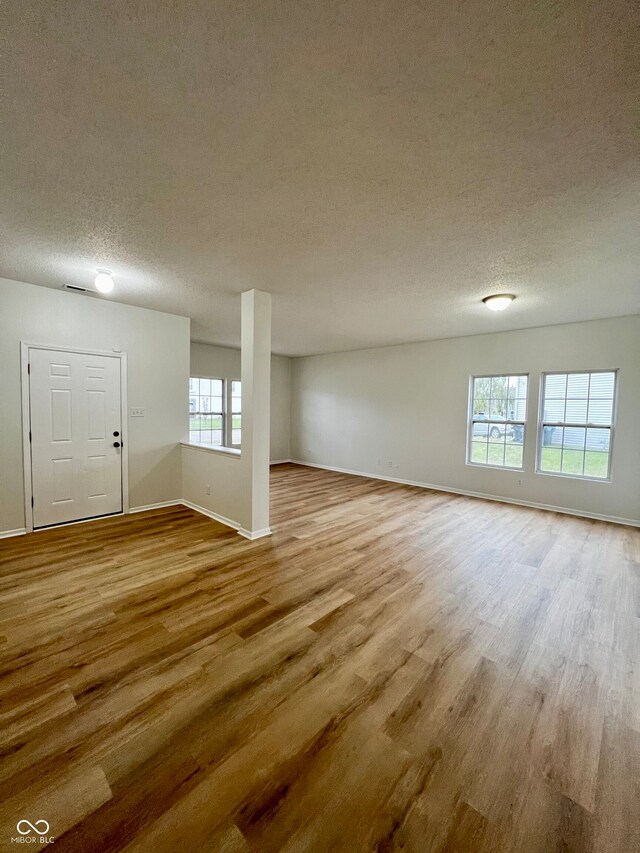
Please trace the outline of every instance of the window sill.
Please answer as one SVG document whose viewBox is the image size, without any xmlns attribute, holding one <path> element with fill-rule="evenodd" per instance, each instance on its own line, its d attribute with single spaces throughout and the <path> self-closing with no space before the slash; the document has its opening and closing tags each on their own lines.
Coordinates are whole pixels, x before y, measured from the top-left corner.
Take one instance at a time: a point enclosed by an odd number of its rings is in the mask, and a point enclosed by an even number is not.
<svg viewBox="0 0 640 853">
<path fill-rule="evenodd" d="M 465 464 L 469 466 L 485 469 L 489 468 L 490 469 L 510 472 L 521 473 L 524 471 L 524 467 L 520 467 L 506 466 L 487 463 L 480 463 L 474 462 L 467 460 Z"/>
<path fill-rule="evenodd" d="M 241 454 L 241 450 L 237 448 L 233 448 L 222 446 L 202 444 L 191 442 L 183 442 L 180 442 L 182 446 L 199 450 L 233 457 L 240 458 Z"/>
<path fill-rule="evenodd" d="M 611 483 L 612 481 L 611 476 L 605 478 L 593 477 L 585 475 L 573 474 L 565 472 L 543 471 L 545 470 L 536 469 L 535 473 L 543 476 L 558 477 L 569 479 L 594 483 Z"/>
</svg>

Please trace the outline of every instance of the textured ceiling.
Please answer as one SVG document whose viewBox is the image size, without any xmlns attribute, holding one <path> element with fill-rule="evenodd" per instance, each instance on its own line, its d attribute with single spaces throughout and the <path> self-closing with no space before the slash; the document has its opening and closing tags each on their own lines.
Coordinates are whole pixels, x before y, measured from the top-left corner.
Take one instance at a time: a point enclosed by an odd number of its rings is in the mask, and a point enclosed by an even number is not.
<svg viewBox="0 0 640 853">
<path fill-rule="evenodd" d="M 6 0 L 0 11 L 2 135 L 0 185 L 0 275 L 52 287 L 91 282 L 96 265 L 112 268 L 116 282 L 115 300 L 191 316 L 193 339 L 226 344 L 239 343 L 239 292 L 256 286 L 274 294 L 274 350 L 286 354 L 303 354 L 540 325 L 640 312 L 638 10 L 635 0 L 422 0 L 173 0 Z M 480 305 L 481 296 L 506 289 L 519 297 L 507 312 L 496 316 Z"/>
</svg>

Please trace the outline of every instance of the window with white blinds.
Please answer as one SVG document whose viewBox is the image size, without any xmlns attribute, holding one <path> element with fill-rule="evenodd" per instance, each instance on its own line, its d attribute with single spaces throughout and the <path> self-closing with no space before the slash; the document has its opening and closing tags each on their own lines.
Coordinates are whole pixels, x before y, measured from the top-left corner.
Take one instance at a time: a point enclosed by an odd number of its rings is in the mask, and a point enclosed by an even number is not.
<svg viewBox="0 0 640 853">
<path fill-rule="evenodd" d="M 541 414 L 539 430 L 538 472 L 596 479 L 609 479 L 610 475 L 616 387 L 616 371 L 601 371 L 553 373 L 543 374 Z"/>
</svg>

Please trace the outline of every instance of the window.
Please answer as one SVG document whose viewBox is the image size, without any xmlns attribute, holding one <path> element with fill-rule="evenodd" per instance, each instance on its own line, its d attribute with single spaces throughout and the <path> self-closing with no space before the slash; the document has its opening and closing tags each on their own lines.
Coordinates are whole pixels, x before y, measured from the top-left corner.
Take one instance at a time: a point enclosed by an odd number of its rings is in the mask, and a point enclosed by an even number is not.
<svg viewBox="0 0 640 853">
<path fill-rule="evenodd" d="M 242 409 L 241 402 L 241 381 L 236 380 L 232 380 L 230 385 L 232 422 L 231 427 L 231 446 L 238 447 L 241 445 L 241 413 Z"/>
<path fill-rule="evenodd" d="M 197 378 L 190 378 L 189 387 L 189 440 L 193 442 L 220 446 L 224 444 L 225 410 L 224 405 L 223 380 L 219 379 Z"/>
<path fill-rule="evenodd" d="M 191 377 L 189 383 L 189 440 L 195 443 L 218 446 L 241 447 L 241 382 L 237 380 L 214 379 L 197 377 Z M 230 411 L 231 417 L 226 416 Z"/>
<path fill-rule="evenodd" d="M 471 464 L 495 466 L 507 468 L 522 469 L 525 433 L 528 375 L 501 375 L 499 376 L 478 376 L 471 379 L 467 462 Z"/>
<path fill-rule="evenodd" d="M 538 472 L 607 480 L 610 474 L 610 461 L 616 379 L 616 371 L 585 372 L 548 373 L 543 375 L 539 432 Z"/>
</svg>

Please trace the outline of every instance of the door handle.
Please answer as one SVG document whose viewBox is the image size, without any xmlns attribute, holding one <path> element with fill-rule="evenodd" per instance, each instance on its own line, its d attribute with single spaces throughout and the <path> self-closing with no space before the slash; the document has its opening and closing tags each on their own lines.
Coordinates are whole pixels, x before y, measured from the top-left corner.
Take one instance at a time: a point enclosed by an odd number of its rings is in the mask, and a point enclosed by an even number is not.
<svg viewBox="0 0 640 853">
<path fill-rule="evenodd" d="M 117 430 L 113 432 L 113 436 L 116 437 L 117 437 L 121 434 Z"/>
<path fill-rule="evenodd" d="M 117 442 L 117 441 L 113 443 L 113 445 L 115 448 L 119 448 L 121 446 L 120 442 Z"/>
</svg>

